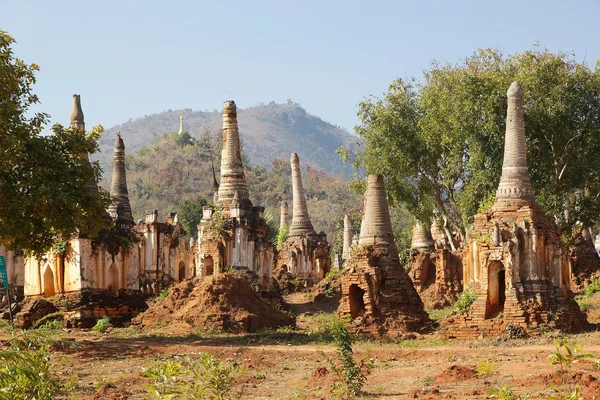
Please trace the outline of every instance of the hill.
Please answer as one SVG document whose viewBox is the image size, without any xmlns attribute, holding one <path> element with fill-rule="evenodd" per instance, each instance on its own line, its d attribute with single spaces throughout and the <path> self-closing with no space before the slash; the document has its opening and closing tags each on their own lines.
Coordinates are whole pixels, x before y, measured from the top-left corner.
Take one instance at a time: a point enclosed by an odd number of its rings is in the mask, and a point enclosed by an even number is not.
<svg viewBox="0 0 600 400">
<path fill-rule="evenodd" d="M 303 163 L 342 177 L 349 177 L 353 171 L 350 165 L 342 162 L 334 150 L 341 146 L 351 146 L 357 139 L 345 130 L 308 113 L 299 104 L 289 101 L 285 104 L 269 103 L 238 110 L 238 119 L 245 157 L 254 166 L 269 167 L 275 159 L 287 160 L 292 152 L 297 152 Z M 207 130 L 213 133 L 218 132 L 222 125 L 222 118 L 220 109 L 210 112 L 185 110 L 170 110 L 131 120 L 106 130 L 100 144 L 101 153 L 95 158 L 100 160 L 105 171 L 111 171 L 107 167 L 111 164 L 113 147 L 116 133 L 120 132 L 126 145 L 128 154 L 132 154 L 152 142 L 166 132 L 178 131 L 180 114 L 184 115 L 184 128 L 192 137 L 197 138 Z"/>
</svg>

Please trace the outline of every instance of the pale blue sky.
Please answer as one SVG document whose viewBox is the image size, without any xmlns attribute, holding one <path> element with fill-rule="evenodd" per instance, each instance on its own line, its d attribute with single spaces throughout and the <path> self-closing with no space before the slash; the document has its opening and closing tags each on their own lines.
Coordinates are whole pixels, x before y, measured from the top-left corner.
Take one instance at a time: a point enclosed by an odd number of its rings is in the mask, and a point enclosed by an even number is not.
<svg viewBox="0 0 600 400">
<path fill-rule="evenodd" d="M 18 58 L 41 65 L 36 90 L 42 101 L 41 109 L 51 114 L 53 121 L 68 123 L 72 93 L 81 93 L 87 126 L 102 123 L 106 128 L 133 118 L 169 109 L 190 108 L 196 110 L 220 109 L 224 99 L 233 98 L 241 108 L 268 101 L 284 102 L 289 98 L 305 107 L 309 112 L 351 131 L 356 123 L 357 104 L 368 94 L 381 95 L 395 77 L 418 76 L 433 60 L 456 62 L 480 47 L 496 47 L 510 54 L 530 49 L 536 40 L 551 50 L 574 51 L 578 60 L 593 62 L 600 58 L 600 0 L 578 1 L 325 1 L 155 1 L 96 1 L 0 0 L 0 29 L 7 30 L 18 42 L 14 49 Z"/>
</svg>

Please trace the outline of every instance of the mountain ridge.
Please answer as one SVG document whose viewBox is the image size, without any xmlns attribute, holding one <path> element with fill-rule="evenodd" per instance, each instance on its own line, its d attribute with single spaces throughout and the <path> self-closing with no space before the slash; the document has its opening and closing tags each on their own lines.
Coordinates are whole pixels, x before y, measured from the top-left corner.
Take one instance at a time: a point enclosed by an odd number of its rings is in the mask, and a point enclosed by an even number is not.
<svg viewBox="0 0 600 400">
<path fill-rule="evenodd" d="M 287 103 L 262 103 L 243 109 L 238 109 L 238 121 L 244 154 L 253 166 L 269 167 L 276 159 L 288 159 L 292 152 L 298 153 L 304 164 L 344 178 L 349 178 L 353 172 L 352 167 L 340 159 L 335 150 L 341 146 L 353 147 L 357 138 L 344 129 L 309 113 L 297 103 L 288 100 Z M 110 172 L 115 135 L 120 132 L 129 154 L 133 154 L 145 146 L 149 145 L 161 135 L 167 132 L 178 131 L 180 114 L 184 116 L 184 128 L 192 137 L 197 138 L 207 129 L 214 135 L 222 127 L 222 116 L 220 111 L 197 111 L 188 108 L 179 110 L 168 110 L 136 118 L 106 129 L 99 143 L 101 152 L 93 157 L 101 162 L 106 177 Z"/>
</svg>

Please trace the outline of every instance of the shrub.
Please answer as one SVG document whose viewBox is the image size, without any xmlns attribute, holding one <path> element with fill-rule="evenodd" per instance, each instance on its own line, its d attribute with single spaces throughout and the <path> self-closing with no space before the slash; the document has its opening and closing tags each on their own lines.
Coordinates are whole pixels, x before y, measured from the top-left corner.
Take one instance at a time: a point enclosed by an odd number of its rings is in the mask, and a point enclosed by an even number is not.
<svg viewBox="0 0 600 400">
<path fill-rule="evenodd" d="M 50 361 L 50 346 L 54 344 L 68 344 L 60 339 L 58 335 L 62 334 L 62 330 L 57 328 L 56 324 L 47 323 L 36 329 L 18 332 L 13 329 L 6 321 L 0 320 L 0 334 L 8 334 L 11 338 L 6 342 L 8 348 L 0 352 L 0 400 L 24 400 L 28 399 L 49 400 L 56 398 L 61 388 L 58 377 L 54 373 L 54 366 Z"/>
<path fill-rule="evenodd" d="M 600 280 L 596 279 L 595 279 L 586 287 L 585 292 L 585 297 L 586 299 L 590 297 L 595 293 L 599 291 L 600 291 Z"/>
<path fill-rule="evenodd" d="M 458 299 L 455 304 L 455 308 L 462 314 L 467 313 L 470 308 L 477 298 L 474 290 L 469 289 L 464 291 Z"/>
<path fill-rule="evenodd" d="M 476 368 L 476 375 L 479 377 L 487 377 L 492 376 L 496 369 L 497 369 L 497 365 L 495 363 L 491 362 L 483 361 L 483 362 L 479 364 Z"/>
<path fill-rule="evenodd" d="M 173 360 L 150 361 L 142 371 L 142 376 L 151 378 L 153 382 L 147 386 L 148 390 L 147 399 L 163 400 L 168 399 L 187 399 L 191 400 L 208 399 L 226 400 L 240 397 L 241 393 L 233 393 L 233 385 L 240 368 L 234 365 L 228 366 L 222 365 L 221 361 L 206 352 L 200 352 L 197 358 L 177 358 Z"/>
<path fill-rule="evenodd" d="M 92 330 L 97 331 L 103 333 L 107 331 L 108 329 L 112 327 L 112 325 L 109 321 L 109 319 L 106 315 L 104 318 L 98 319 L 94 327 L 92 327 Z"/>
<path fill-rule="evenodd" d="M 337 319 L 329 323 L 328 330 L 331 332 L 338 351 L 338 363 L 328 359 L 332 369 L 336 374 L 338 379 L 332 385 L 332 390 L 339 393 L 343 397 L 348 397 L 359 396 L 370 372 L 374 365 L 373 358 L 366 363 L 364 359 L 357 363 L 353 358 L 352 339 L 346 325 L 343 321 Z"/>
<path fill-rule="evenodd" d="M 158 297 L 159 300 L 164 300 L 168 295 L 171 288 L 171 286 L 169 286 L 162 289 L 161 290 Z"/>
<path fill-rule="evenodd" d="M 507 335 L 508 339 L 523 339 L 527 337 L 528 336 L 526 330 L 522 326 L 514 325 L 509 323 L 506 327 Z"/>
</svg>

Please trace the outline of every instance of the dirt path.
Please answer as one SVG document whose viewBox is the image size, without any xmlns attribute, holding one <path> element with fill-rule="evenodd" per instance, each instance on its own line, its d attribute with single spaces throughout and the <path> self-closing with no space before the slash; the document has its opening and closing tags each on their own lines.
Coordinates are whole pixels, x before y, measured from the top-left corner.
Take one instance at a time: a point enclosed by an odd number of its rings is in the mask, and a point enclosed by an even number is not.
<svg viewBox="0 0 600 400">
<path fill-rule="evenodd" d="M 149 379 L 140 376 L 141 369 L 147 361 L 157 358 L 192 355 L 206 350 L 227 363 L 235 363 L 243 367 L 235 387 L 243 388 L 243 399 L 333 399 L 330 389 L 333 377 L 327 357 L 336 358 L 335 346 L 322 344 L 260 344 L 260 335 L 238 336 L 151 337 L 116 337 L 124 333 L 117 329 L 108 335 L 81 332 L 73 334 L 81 346 L 76 350 L 58 352 L 56 359 L 61 377 L 78 387 L 71 398 L 94 399 L 143 399 Z M 355 345 L 355 358 L 374 358 L 375 367 L 366 384 L 366 392 L 369 398 L 392 399 L 418 398 L 431 399 L 485 399 L 493 388 L 510 387 L 516 394 L 524 395 L 528 392 L 535 398 L 542 398 L 553 393 L 549 381 L 556 378 L 555 367 L 550 365 L 548 357 L 555 349 L 551 340 L 544 338 L 507 342 L 481 341 L 470 343 L 441 343 L 432 337 L 399 344 L 383 344 L 364 342 Z M 600 396 L 599 372 L 594 369 L 594 360 L 586 360 L 573 366 L 573 371 L 581 372 L 575 379 L 582 387 L 584 399 Z M 600 333 L 592 333 L 573 337 L 590 353 L 600 354 Z M 477 367 L 488 372 L 488 376 L 478 377 L 475 371 Z"/>
</svg>

